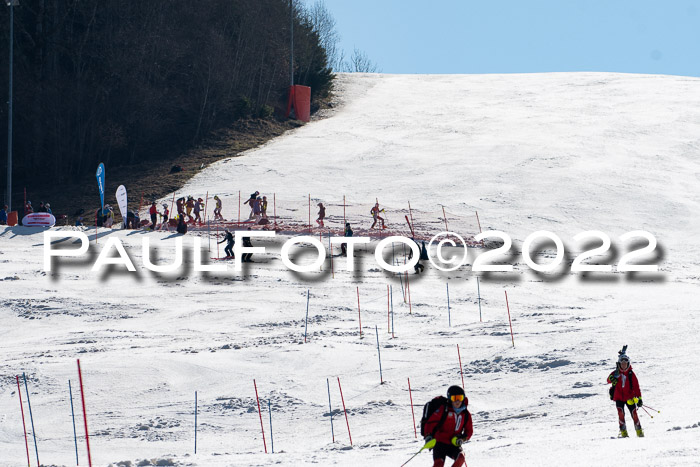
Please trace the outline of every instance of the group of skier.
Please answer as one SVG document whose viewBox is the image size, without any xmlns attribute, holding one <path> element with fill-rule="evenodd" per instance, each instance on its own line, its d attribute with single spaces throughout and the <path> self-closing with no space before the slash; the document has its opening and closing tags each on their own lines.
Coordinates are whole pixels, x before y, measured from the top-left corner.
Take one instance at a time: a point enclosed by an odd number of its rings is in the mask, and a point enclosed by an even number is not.
<svg viewBox="0 0 700 467">
<path fill-rule="evenodd" d="M 466 461 L 462 446 L 472 437 L 473 431 L 472 417 L 468 409 L 468 399 L 463 388 L 459 386 L 450 386 L 445 396 L 438 396 L 425 404 L 421 420 L 421 431 L 425 444 L 416 455 L 424 450 L 433 450 L 433 467 L 444 467 L 447 456 L 454 460 L 452 467 L 466 466 Z M 632 368 L 630 359 L 626 353 L 627 344 L 619 351 L 615 370 L 609 374 L 607 381 L 611 386 L 609 393 L 616 406 L 619 426 L 619 438 L 629 437 L 625 419 L 625 406 L 630 412 L 637 437 L 645 437 L 636 409 L 643 407 L 641 391 L 638 379 Z"/>
<path fill-rule="evenodd" d="M 249 199 L 244 202 L 244 204 L 248 204 L 251 210 L 249 216 L 249 220 L 254 220 L 256 223 L 265 224 L 269 222 L 267 212 L 268 203 L 266 195 L 261 197 L 259 191 L 256 191 L 250 195 Z"/>
<path fill-rule="evenodd" d="M 176 203 L 178 218 L 186 218 L 185 222 L 189 223 L 202 225 L 203 221 L 200 215 L 204 207 L 204 201 L 201 197 L 196 199 L 190 195 L 186 199 L 183 197 L 177 199 Z M 194 216 L 191 214 L 194 213 Z"/>
</svg>

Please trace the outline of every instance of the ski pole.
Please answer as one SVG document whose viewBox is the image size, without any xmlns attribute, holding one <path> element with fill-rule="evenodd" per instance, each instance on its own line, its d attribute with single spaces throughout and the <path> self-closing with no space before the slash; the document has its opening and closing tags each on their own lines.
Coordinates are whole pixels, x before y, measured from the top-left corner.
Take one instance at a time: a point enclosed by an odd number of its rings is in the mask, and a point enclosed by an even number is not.
<svg viewBox="0 0 700 467">
<path fill-rule="evenodd" d="M 433 438 L 432 440 L 428 441 L 424 446 L 403 464 L 400 466 L 403 467 L 424 450 L 427 449 L 431 449 L 435 446 L 436 442 Z"/>
<path fill-rule="evenodd" d="M 645 405 L 642 406 L 645 407 L 649 409 L 658 413 L 660 413 L 660 411 L 655 409 L 652 407 Z"/>
<path fill-rule="evenodd" d="M 649 411 L 648 412 L 644 406 L 640 407 L 653 419 L 654 418 Z"/>
</svg>

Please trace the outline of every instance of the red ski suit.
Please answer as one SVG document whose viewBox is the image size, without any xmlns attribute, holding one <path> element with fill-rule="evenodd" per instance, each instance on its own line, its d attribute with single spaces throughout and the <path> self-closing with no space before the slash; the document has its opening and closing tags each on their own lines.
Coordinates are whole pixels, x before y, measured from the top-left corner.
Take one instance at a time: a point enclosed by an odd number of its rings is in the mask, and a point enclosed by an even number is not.
<svg viewBox="0 0 700 467">
<path fill-rule="evenodd" d="M 619 368 L 610 374 L 607 379 L 608 383 L 612 383 L 611 378 L 617 378 L 617 382 L 614 387 L 613 400 L 616 401 L 625 401 L 635 398 L 633 397 L 641 398 L 641 390 L 637 378 L 630 365 L 624 372 Z"/>
<path fill-rule="evenodd" d="M 465 410 L 456 415 L 451 403 L 449 403 L 441 407 L 432 414 L 425 423 L 425 433 L 430 434 L 443 417 L 443 413 L 447 410 L 447 415 L 444 421 L 437 431 L 434 436 L 437 442 L 451 445 L 452 438 L 456 436 L 469 441 L 473 433 L 473 428 L 471 415 L 467 409 L 468 400 L 466 397 L 463 402 Z"/>
</svg>

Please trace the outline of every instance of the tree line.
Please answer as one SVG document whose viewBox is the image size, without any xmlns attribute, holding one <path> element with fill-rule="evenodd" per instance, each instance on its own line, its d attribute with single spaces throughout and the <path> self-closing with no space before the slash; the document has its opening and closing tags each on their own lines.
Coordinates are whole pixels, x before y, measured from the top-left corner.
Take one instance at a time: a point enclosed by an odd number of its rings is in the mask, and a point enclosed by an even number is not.
<svg viewBox="0 0 700 467">
<path fill-rule="evenodd" d="M 14 138 L 13 179 L 48 179 L 67 183 L 95 170 L 99 161 L 109 165 L 127 165 L 181 151 L 201 141 L 208 133 L 245 117 L 272 118 L 276 109 L 285 109 L 289 83 L 290 9 L 289 0 L 209 0 L 198 2 L 181 0 L 153 1 L 123 0 L 23 0 L 14 9 Z M 292 8 L 294 35 L 294 83 L 311 87 L 313 101 L 328 95 L 333 80 L 332 68 L 313 14 L 297 2 Z M 9 53 L 9 8 L 3 6 L 0 21 L 0 55 Z M 0 93 L 8 89 L 9 59 L 0 59 Z M 7 128 L 8 108 L 3 104 L 0 116 L 3 128 Z M 7 147 L 7 132 L 1 131 L 3 148 Z"/>
</svg>

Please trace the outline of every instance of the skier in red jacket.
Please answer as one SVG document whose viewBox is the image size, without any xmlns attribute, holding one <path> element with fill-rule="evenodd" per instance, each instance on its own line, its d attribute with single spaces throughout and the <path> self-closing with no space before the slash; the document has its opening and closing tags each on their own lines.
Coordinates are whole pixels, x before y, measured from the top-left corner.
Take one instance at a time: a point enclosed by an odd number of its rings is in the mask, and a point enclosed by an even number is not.
<svg viewBox="0 0 700 467">
<path fill-rule="evenodd" d="M 644 435 L 637 412 L 637 408 L 642 406 L 641 391 L 638 380 L 632 369 L 629 358 L 626 354 L 627 345 L 625 345 L 619 353 L 617 368 L 607 377 L 607 382 L 613 386 L 610 389 L 610 397 L 616 404 L 618 414 L 620 433 L 620 437 L 628 437 L 628 432 L 626 426 L 624 407 L 627 406 L 633 420 L 637 437 L 643 437 Z"/>
<path fill-rule="evenodd" d="M 432 445 L 434 462 L 433 467 L 443 467 L 447 456 L 455 460 L 451 467 L 466 467 L 466 461 L 461 447 L 464 442 L 470 439 L 473 433 L 472 418 L 467 408 L 468 400 L 463 389 L 458 386 L 451 386 L 448 390 L 446 399 L 440 397 L 433 400 L 445 399 L 431 415 L 424 414 L 427 418 L 422 426 L 421 431 L 428 446 Z"/>
</svg>

